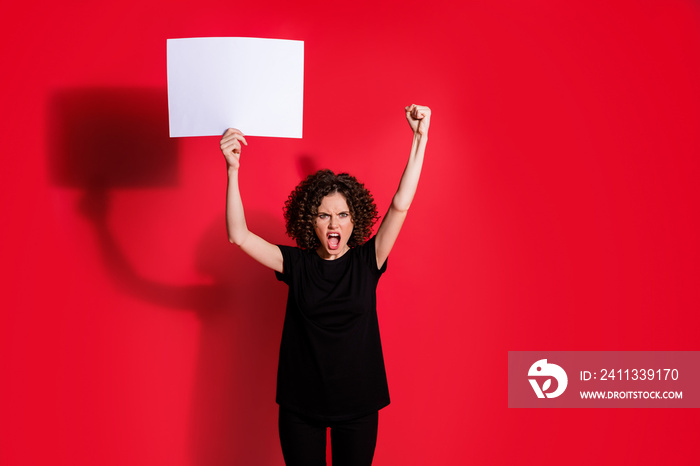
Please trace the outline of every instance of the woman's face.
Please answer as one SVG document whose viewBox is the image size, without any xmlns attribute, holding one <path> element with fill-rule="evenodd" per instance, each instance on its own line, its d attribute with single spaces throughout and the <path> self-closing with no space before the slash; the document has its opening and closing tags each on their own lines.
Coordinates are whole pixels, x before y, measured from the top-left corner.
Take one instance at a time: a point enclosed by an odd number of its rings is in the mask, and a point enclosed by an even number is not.
<svg viewBox="0 0 700 466">
<path fill-rule="evenodd" d="M 353 223 L 347 203 L 346 199 L 341 193 L 335 192 L 324 197 L 319 205 L 315 223 L 315 232 L 321 244 L 316 252 L 324 259 L 335 259 L 343 255 L 350 248 L 346 245 L 351 236 L 353 229 Z"/>
</svg>

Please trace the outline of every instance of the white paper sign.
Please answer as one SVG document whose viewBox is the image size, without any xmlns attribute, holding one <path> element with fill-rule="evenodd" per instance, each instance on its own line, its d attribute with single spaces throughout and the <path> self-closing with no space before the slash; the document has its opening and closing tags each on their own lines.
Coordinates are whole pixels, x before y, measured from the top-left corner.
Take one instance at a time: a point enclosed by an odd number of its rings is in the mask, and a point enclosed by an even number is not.
<svg viewBox="0 0 700 466">
<path fill-rule="evenodd" d="M 222 135 L 228 127 L 238 128 L 246 135 L 259 136 L 301 138 L 303 117 L 303 63 L 304 41 L 230 37 L 224 38 L 167 39 L 167 66 L 170 137 L 205 136 Z"/>
</svg>

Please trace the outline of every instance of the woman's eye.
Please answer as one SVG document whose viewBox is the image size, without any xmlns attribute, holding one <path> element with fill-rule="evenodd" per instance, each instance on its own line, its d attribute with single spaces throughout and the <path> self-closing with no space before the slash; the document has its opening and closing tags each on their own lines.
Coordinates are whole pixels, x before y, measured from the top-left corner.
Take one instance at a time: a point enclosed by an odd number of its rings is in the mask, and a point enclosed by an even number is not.
<svg viewBox="0 0 700 466">
<path fill-rule="evenodd" d="M 326 214 L 319 214 L 319 218 L 324 219 L 328 218 L 328 215 Z"/>
<path fill-rule="evenodd" d="M 348 216 L 348 215 L 349 214 L 344 212 L 338 215 L 342 218 L 344 218 Z"/>
</svg>

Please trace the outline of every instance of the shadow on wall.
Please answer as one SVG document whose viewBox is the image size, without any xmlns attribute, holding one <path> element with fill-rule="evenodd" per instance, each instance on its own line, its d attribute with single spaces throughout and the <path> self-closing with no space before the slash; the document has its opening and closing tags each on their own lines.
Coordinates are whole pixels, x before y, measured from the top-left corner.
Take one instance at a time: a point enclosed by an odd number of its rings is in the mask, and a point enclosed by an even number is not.
<svg viewBox="0 0 700 466">
<path fill-rule="evenodd" d="M 49 164 L 53 183 L 58 186 L 87 189 L 149 188 L 173 187 L 177 185 L 177 139 L 169 138 L 166 90 L 133 88 L 129 89 L 92 88 L 63 90 L 55 94 L 50 103 L 50 140 L 53 144 Z"/>
<path fill-rule="evenodd" d="M 167 97 L 164 89 L 76 89 L 58 93 L 52 101 L 51 138 L 55 143 L 50 162 L 52 182 L 58 186 L 84 190 L 84 197 L 77 209 L 92 223 L 109 276 L 123 292 L 145 301 L 167 308 L 194 312 L 200 320 L 201 333 L 191 413 L 191 437 L 192 465 L 265 465 L 282 464 L 276 428 L 277 410 L 274 402 L 278 349 L 286 296 L 286 287 L 274 285 L 273 272 L 255 264 L 225 240 L 223 218 L 217 218 L 198 243 L 196 263 L 201 272 L 211 277 L 211 284 L 171 285 L 140 276 L 115 239 L 114 231 L 120 231 L 120 220 L 108 219 L 111 199 L 123 188 L 161 188 L 177 186 L 177 140 L 168 138 Z M 255 224 L 262 236 L 272 236 L 270 229 L 279 229 L 272 218 L 254 212 L 246 212 L 251 224 Z"/>
</svg>

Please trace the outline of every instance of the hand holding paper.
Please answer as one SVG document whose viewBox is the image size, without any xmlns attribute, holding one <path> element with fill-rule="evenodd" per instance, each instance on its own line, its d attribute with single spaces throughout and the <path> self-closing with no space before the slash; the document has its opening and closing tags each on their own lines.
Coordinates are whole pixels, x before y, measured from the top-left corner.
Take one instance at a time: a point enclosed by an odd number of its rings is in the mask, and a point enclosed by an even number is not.
<svg viewBox="0 0 700 466">
<path fill-rule="evenodd" d="M 238 130 L 230 127 L 223 136 L 220 143 L 221 150 L 226 160 L 228 167 L 237 170 L 240 166 L 241 142 L 247 146 L 247 143 L 242 133 Z"/>
</svg>

